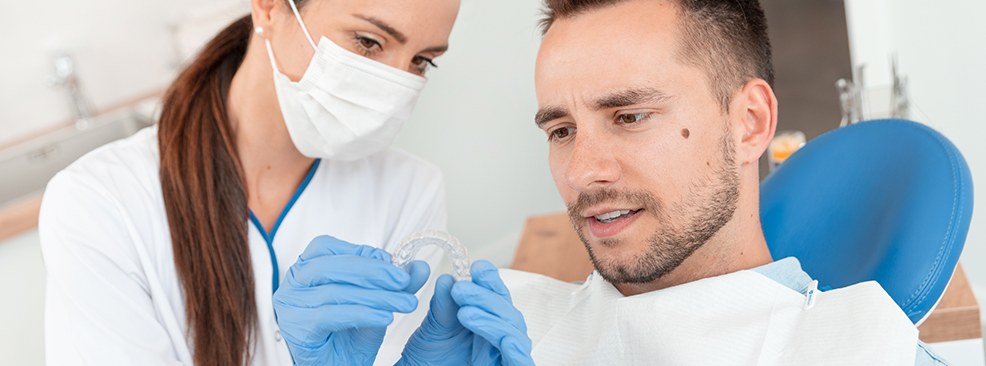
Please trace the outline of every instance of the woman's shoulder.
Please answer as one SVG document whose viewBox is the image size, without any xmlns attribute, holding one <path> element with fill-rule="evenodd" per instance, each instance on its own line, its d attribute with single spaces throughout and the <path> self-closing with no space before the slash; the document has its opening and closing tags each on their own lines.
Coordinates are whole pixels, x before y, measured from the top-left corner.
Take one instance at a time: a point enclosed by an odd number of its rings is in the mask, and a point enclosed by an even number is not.
<svg viewBox="0 0 986 366">
<path fill-rule="evenodd" d="M 129 137 L 106 144 L 84 155 L 54 176 L 47 184 L 42 202 L 42 214 L 47 208 L 56 207 L 64 208 L 71 207 L 78 211 L 93 206 L 111 206 L 136 212 L 153 212 L 161 199 L 157 135 L 156 125 L 141 130 Z"/>
<path fill-rule="evenodd" d="M 154 234 L 161 231 L 163 206 L 158 172 L 156 127 L 151 126 L 131 136 L 100 147 L 86 154 L 55 175 L 49 182 L 43 195 L 39 218 L 39 227 L 42 247 L 46 260 L 63 264 L 79 262 L 76 257 L 103 256 L 120 266 L 127 266 L 129 272 L 140 273 L 136 237 L 145 245 L 152 246 L 158 244 Z"/>
</svg>

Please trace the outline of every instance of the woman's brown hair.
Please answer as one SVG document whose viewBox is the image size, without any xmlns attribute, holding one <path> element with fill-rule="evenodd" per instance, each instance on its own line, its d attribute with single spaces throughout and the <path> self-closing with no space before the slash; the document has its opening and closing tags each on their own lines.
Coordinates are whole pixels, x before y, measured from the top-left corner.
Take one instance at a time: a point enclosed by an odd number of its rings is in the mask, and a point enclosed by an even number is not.
<svg viewBox="0 0 986 366">
<path fill-rule="evenodd" d="M 251 362 L 251 348 L 257 328 L 257 312 L 254 288 L 254 276 L 248 241 L 249 211 L 242 168 L 227 108 L 228 94 L 231 82 L 244 59 L 253 29 L 251 16 L 247 15 L 231 24 L 208 43 L 193 62 L 182 71 L 166 93 L 158 129 L 161 164 L 161 183 L 177 273 L 185 292 L 185 314 L 191 340 L 194 364 L 202 366 L 243 365 Z M 297 7 L 301 9 L 308 0 L 293 0 Z"/>
<path fill-rule="evenodd" d="M 195 365 L 242 365 L 249 362 L 257 321 L 253 273 L 247 234 L 248 209 L 242 170 L 227 110 L 227 98 L 231 81 L 243 60 L 253 28 L 250 15 L 238 20 L 221 32 L 207 44 L 200 54 L 177 78 L 166 93 L 158 129 L 161 165 L 161 183 L 177 273 L 184 290 L 188 336 L 193 342 L 193 357 Z"/>
</svg>

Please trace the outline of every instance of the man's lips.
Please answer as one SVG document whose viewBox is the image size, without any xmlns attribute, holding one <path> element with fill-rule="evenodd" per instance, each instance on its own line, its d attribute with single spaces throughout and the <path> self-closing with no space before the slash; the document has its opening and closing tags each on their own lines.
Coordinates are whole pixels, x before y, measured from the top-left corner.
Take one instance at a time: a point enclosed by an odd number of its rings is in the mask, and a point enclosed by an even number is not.
<svg viewBox="0 0 986 366">
<path fill-rule="evenodd" d="M 602 215 L 611 214 L 621 211 L 638 211 L 642 209 L 639 207 L 630 207 L 608 206 L 601 206 L 597 207 L 594 207 L 584 210 L 582 214 L 583 218 L 591 218 Z"/>
<path fill-rule="evenodd" d="M 636 220 L 642 209 L 629 210 L 630 209 L 617 209 L 603 212 L 585 217 L 588 222 L 590 231 L 594 237 L 601 238 L 611 237 L 617 234 Z"/>
</svg>

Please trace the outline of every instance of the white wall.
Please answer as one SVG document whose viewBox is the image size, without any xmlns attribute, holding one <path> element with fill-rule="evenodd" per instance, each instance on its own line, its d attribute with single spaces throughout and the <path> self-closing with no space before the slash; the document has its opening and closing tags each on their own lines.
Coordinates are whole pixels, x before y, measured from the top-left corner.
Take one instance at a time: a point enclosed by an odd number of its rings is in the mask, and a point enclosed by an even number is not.
<svg viewBox="0 0 986 366">
<path fill-rule="evenodd" d="M 547 171 L 545 138 L 532 122 L 537 107 L 533 89 L 533 68 L 540 37 L 536 28 L 540 0 L 479 1 L 464 0 L 450 42 L 451 50 L 437 61 L 440 67 L 429 72 L 429 83 L 410 122 L 396 144 L 441 166 L 448 184 L 450 231 L 468 246 L 481 246 L 517 234 L 526 215 L 563 209 Z M 202 14 L 221 13 L 223 7 L 248 11 L 245 0 L 154 0 L 150 1 L 106 0 L 69 1 L 55 0 L 38 3 L 6 1 L 0 17 L 0 47 L 5 55 L 0 60 L 0 146 L 68 121 L 70 114 L 65 91 L 46 86 L 45 80 L 52 72 L 52 56 L 61 49 L 72 52 L 84 90 L 98 108 L 104 108 L 164 89 L 172 80 L 188 46 L 178 40 L 195 37 L 174 31 L 176 26 L 208 33 L 209 26 L 200 26 Z"/>
<path fill-rule="evenodd" d="M 986 226 L 986 188 L 986 112 L 986 71 L 986 23 L 981 18 L 986 12 L 986 0 L 946 0 L 930 1 L 908 0 L 846 0 L 846 7 L 852 59 L 854 65 L 866 63 L 865 79 L 869 86 L 887 85 L 891 84 L 889 62 L 890 53 L 897 52 L 900 72 L 908 77 L 910 100 L 929 125 L 947 136 L 961 151 L 969 164 L 978 193 L 974 208 L 972 223 L 962 258 L 965 270 L 982 302 L 986 297 Z"/>
<path fill-rule="evenodd" d="M 82 86 L 98 110 L 158 91 L 169 84 L 181 59 L 171 28 L 187 17 L 185 13 L 231 0 L 88 0 L 4 1 L 0 12 L 0 141 L 1 146 L 67 122 L 70 118 L 66 92 L 46 86 L 46 80 L 53 71 L 52 61 L 55 53 L 68 52 L 72 54 Z M 36 229 L 0 243 L 0 365 L 44 365 L 43 330 L 45 274 Z"/>
<path fill-rule="evenodd" d="M 463 0 L 459 18 L 450 39 L 451 51 L 436 61 L 441 68 L 429 71 L 429 82 L 409 123 L 396 144 L 441 166 L 447 185 L 450 233 L 457 236 L 475 258 L 489 259 L 500 266 L 508 265 L 524 219 L 529 215 L 564 209 L 548 173 L 546 137 L 532 123 L 536 107 L 533 85 L 534 61 L 540 38 L 535 27 L 540 0 Z M 3 1 L 0 23 L 0 97 L 0 146 L 69 120 L 65 92 L 47 87 L 44 80 L 51 72 L 51 55 L 45 45 L 59 43 L 72 47 L 83 86 L 99 109 L 166 88 L 173 77 L 181 56 L 170 28 L 180 21 L 194 34 L 211 28 L 194 19 L 242 0 L 90 0 L 84 1 L 52 0 L 44 2 Z M 44 272 L 35 230 L 0 244 L 0 326 L 0 365 L 41 365 L 43 361 L 43 304 Z"/>
<path fill-rule="evenodd" d="M 0 365 L 37 366 L 44 365 L 44 300 L 46 275 L 42 260 L 37 229 L 30 231 L 0 242 L 0 294 L 0 332 Z"/>
<path fill-rule="evenodd" d="M 172 29 L 188 17 L 188 13 L 222 4 L 241 3 L 245 0 L 68 0 L 22 1 L 4 0 L 0 14 L 0 99 L 0 146 L 69 121 L 71 116 L 65 91 L 49 87 L 45 82 L 53 72 L 54 54 L 67 52 L 73 55 L 82 86 L 98 110 L 161 90 L 170 83 L 182 58 L 177 51 L 179 45 Z"/>
<path fill-rule="evenodd" d="M 536 26 L 539 15 L 539 0 L 464 0 L 450 40 L 450 51 L 436 61 L 439 67 L 428 72 L 429 81 L 412 117 L 396 144 L 441 166 L 445 175 L 448 196 L 449 230 L 477 257 L 490 259 L 500 266 L 510 264 L 500 247 L 514 243 L 525 218 L 531 214 L 563 210 L 564 206 L 548 172 L 546 136 L 532 122 L 537 108 L 533 81 L 534 63 L 541 36 Z"/>
</svg>

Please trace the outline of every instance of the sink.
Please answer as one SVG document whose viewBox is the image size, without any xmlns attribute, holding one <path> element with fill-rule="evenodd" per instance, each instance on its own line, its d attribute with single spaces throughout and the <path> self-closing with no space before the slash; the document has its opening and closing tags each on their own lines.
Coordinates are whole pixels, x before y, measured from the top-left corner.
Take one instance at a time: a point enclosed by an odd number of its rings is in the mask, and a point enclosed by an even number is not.
<svg viewBox="0 0 986 366">
<path fill-rule="evenodd" d="M 0 150 L 0 208 L 42 192 L 50 179 L 57 173 L 88 152 L 107 143 L 132 135 L 139 130 L 152 124 L 154 119 L 143 113 L 138 113 L 137 107 L 127 107 L 92 118 L 86 124 L 80 123 L 64 127 L 30 140 Z M 88 125 L 80 129 L 76 125 Z"/>
</svg>

